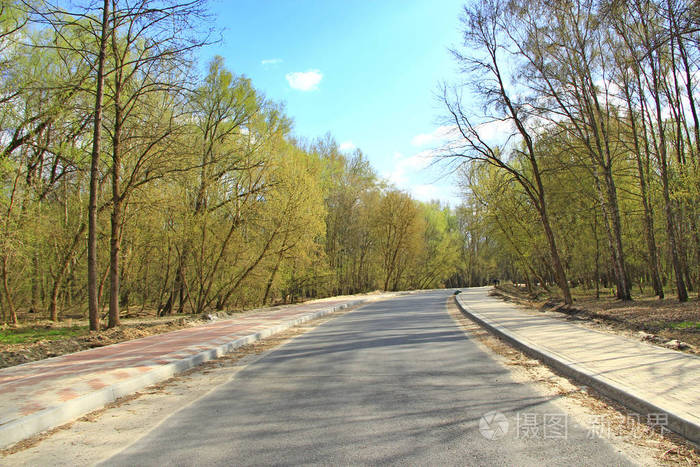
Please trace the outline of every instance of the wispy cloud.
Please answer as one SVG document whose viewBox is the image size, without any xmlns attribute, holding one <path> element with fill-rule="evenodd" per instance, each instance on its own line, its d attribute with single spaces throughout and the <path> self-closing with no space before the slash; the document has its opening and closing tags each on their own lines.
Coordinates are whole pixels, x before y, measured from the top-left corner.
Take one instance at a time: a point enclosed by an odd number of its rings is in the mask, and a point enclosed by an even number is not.
<svg viewBox="0 0 700 467">
<path fill-rule="evenodd" d="M 456 136 L 457 128 L 453 125 L 445 125 L 438 127 L 430 133 L 424 133 L 414 136 L 411 141 L 412 146 L 423 147 L 429 145 L 435 145 L 446 141 L 452 139 Z"/>
<path fill-rule="evenodd" d="M 420 184 L 412 187 L 411 192 L 415 198 L 424 201 L 430 201 L 434 199 L 439 199 L 441 195 L 441 191 L 438 187 L 433 184 Z"/>
<path fill-rule="evenodd" d="M 340 151 L 353 151 L 357 148 L 355 144 L 351 141 L 344 141 L 346 142 L 342 142 L 339 146 Z"/>
<path fill-rule="evenodd" d="M 406 165 L 414 170 L 421 170 L 429 166 L 433 160 L 436 154 L 436 150 L 425 150 L 418 153 L 407 158 L 403 161 Z"/>
<path fill-rule="evenodd" d="M 501 143 L 509 137 L 516 130 L 512 122 L 508 120 L 493 120 L 479 125 L 475 128 L 478 133 L 480 138 L 488 143 L 495 144 Z"/>
<path fill-rule="evenodd" d="M 318 84 L 322 81 L 323 75 L 317 68 L 303 72 L 294 72 L 286 74 L 286 79 L 292 89 L 303 91 L 312 91 L 318 89 Z"/>
<path fill-rule="evenodd" d="M 411 187 L 410 191 L 414 198 L 424 202 L 439 200 L 452 206 L 455 207 L 460 204 L 460 199 L 454 188 L 448 185 L 426 184 L 419 184 Z"/>
<path fill-rule="evenodd" d="M 441 153 L 439 149 L 426 149 L 415 154 L 408 156 L 396 151 L 392 157 L 392 164 L 390 170 L 382 173 L 383 178 L 391 184 L 410 193 L 416 199 L 426 202 L 438 200 L 456 207 L 459 203 L 459 198 L 454 189 L 449 175 L 436 173 L 431 165 Z"/>
<path fill-rule="evenodd" d="M 394 165 L 391 171 L 383 174 L 384 178 L 394 185 L 401 186 L 406 184 L 408 180 L 406 173 L 406 165 L 402 162 L 406 159 L 404 155 L 396 151 L 393 156 Z"/>
<path fill-rule="evenodd" d="M 384 175 L 386 179 L 398 186 L 405 185 L 408 181 L 409 177 L 416 174 L 422 170 L 429 166 L 435 156 L 434 151 L 430 150 L 426 150 L 408 157 L 396 151 L 393 156 L 393 170 Z"/>
<path fill-rule="evenodd" d="M 280 58 L 274 58 L 270 59 L 263 59 L 260 63 L 264 66 L 272 66 L 281 64 L 284 61 Z"/>
</svg>

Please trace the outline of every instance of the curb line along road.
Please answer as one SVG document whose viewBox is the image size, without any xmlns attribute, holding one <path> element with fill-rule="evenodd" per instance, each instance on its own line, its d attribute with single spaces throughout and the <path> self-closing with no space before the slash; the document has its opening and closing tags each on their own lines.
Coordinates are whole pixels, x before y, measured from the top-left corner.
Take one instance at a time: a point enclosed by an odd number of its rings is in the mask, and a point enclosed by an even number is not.
<svg viewBox="0 0 700 467">
<path fill-rule="evenodd" d="M 95 390 L 76 398 L 48 407 L 26 416 L 7 422 L 0 421 L 0 449 L 6 448 L 16 443 L 47 430 L 51 429 L 72 421 L 86 414 L 99 409 L 121 397 L 132 394 L 146 387 L 161 382 L 189 369 L 233 351 L 237 348 L 265 338 L 306 322 L 346 308 L 358 306 L 370 300 L 370 298 L 363 298 L 312 312 L 236 339 L 226 343 L 212 347 L 190 356 L 153 368 L 147 373 Z"/>
<path fill-rule="evenodd" d="M 460 294 L 456 294 L 454 299 L 460 309 L 465 314 L 480 325 L 530 356 L 537 358 L 564 375 L 572 378 L 597 390 L 604 395 L 644 415 L 651 414 L 666 414 L 668 418 L 668 428 L 696 444 L 700 444 L 700 424 L 693 421 L 679 414 L 655 404 L 637 395 L 629 388 L 624 387 L 604 376 L 596 374 L 561 355 L 555 354 L 546 350 L 525 338 L 521 337 L 495 322 L 472 310 L 460 300 Z"/>
</svg>

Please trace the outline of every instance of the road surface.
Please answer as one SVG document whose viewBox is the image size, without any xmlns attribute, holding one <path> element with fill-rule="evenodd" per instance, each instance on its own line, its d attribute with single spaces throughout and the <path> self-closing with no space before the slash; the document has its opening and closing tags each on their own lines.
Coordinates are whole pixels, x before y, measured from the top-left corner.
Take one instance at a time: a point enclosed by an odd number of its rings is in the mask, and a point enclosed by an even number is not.
<svg viewBox="0 0 700 467">
<path fill-rule="evenodd" d="M 445 309 L 451 291 L 431 291 L 380 301 L 330 321 L 266 355 L 240 372 L 228 383 L 172 415 L 152 431 L 106 461 L 104 465 L 258 465 L 321 464 L 524 465 L 629 465 L 631 461 L 602 439 L 598 439 L 528 385 L 512 382 L 508 370 L 473 342 L 455 324 Z"/>
</svg>

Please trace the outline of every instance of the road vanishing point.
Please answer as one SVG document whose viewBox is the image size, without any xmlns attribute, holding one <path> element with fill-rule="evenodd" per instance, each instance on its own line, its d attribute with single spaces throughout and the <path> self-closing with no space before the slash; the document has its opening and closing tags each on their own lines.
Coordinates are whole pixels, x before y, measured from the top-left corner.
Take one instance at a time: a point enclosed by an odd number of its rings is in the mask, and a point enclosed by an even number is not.
<svg viewBox="0 0 700 467">
<path fill-rule="evenodd" d="M 102 465 L 246 465 L 337 464 L 466 465 L 632 465 L 632 461 L 605 440 L 593 436 L 550 399 L 529 385 L 515 382 L 508 370 L 457 326 L 446 310 L 452 290 L 422 292 L 376 301 L 329 321 L 270 352 L 241 370 L 228 382 L 170 416 L 157 427 L 105 461 Z"/>
</svg>

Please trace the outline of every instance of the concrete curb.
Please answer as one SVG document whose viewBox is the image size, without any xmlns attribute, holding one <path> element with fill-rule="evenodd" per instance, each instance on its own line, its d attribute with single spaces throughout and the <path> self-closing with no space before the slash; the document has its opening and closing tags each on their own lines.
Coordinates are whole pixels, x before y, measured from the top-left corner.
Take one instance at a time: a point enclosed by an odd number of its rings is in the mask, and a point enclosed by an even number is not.
<svg viewBox="0 0 700 467">
<path fill-rule="evenodd" d="M 556 354 L 546 350 L 534 343 L 509 331 L 505 328 L 472 310 L 460 300 L 459 295 L 455 295 L 455 300 L 462 312 L 486 329 L 500 337 L 527 354 L 542 361 L 562 374 L 584 384 L 594 388 L 602 394 L 622 404 L 643 415 L 654 414 L 666 414 L 668 418 L 668 428 L 696 444 L 700 444 L 700 423 L 693 421 L 682 415 L 657 405 L 606 377 L 595 373 L 561 355 Z"/>
<path fill-rule="evenodd" d="M 62 403 L 44 409 L 0 426 L 0 449 L 6 448 L 29 437 L 72 421 L 86 414 L 99 409 L 121 397 L 132 394 L 148 386 L 164 381 L 184 371 L 221 356 L 243 346 L 286 330 L 292 327 L 337 311 L 362 304 L 370 300 L 370 298 L 363 298 L 323 309 L 282 323 L 234 340 L 171 363 L 159 365 L 145 374 L 136 376 Z"/>
</svg>

